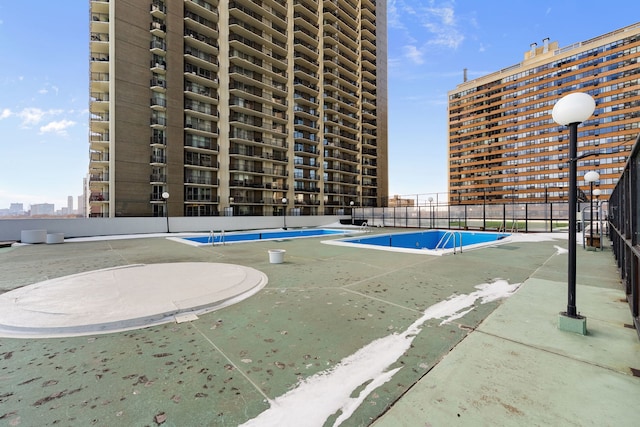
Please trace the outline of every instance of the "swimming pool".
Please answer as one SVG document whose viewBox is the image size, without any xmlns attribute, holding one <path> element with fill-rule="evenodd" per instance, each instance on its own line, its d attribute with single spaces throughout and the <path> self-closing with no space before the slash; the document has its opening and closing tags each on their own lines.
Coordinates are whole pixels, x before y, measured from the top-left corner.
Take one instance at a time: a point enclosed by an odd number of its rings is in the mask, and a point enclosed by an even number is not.
<svg viewBox="0 0 640 427">
<path fill-rule="evenodd" d="M 224 231 L 207 233 L 202 235 L 177 238 L 170 238 L 172 239 L 196 246 L 229 243 L 246 242 L 264 240 L 278 240 L 296 238 L 302 238 L 323 236 L 336 235 L 346 235 L 351 234 L 355 231 L 349 230 L 323 229 L 300 229 L 286 230 L 282 229 L 272 230 L 257 230 L 249 232 L 231 232 L 225 233 Z"/>
<path fill-rule="evenodd" d="M 509 241 L 510 234 L 504 233 L 479 232 L 455 230 L 431 230 L 419 232 L 399 233 L 381 234 L 373 236 L 324 241 L 323 243 L 356 247 L 363 247 L 373 249 L 412 253 L 418 253 L 438 255 L 461 252 L 465 250 L 489 246 Z"/>
</svg>

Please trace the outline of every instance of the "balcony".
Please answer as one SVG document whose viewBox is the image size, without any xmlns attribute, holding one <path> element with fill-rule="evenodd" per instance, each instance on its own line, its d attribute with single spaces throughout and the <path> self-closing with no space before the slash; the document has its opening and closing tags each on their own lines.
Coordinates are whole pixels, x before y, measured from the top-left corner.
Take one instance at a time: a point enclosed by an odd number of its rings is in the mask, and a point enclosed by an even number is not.
<svg viewBox="0 0 640 427">
<path fill-rule="evenodd" d="M 91 202 L 108 202 L 109 200 L 109 193 L 91 193 L 89 200 Z"/>
<path fill-rule="evenodd" d="M 166 157 L 162 155 L 153 155 L 151 156 L 150 157 L 150 163 L 153 164 L 166 164 Z"/>
<path fill-rule="evenodd" d="M 109 152 L 93 151 L 90 154 L 90 161 L 93 162 L 108 162 L 109 160 Z"/>
<path fill-rule="evenodd" d="M 167 100 L 164 98 L 157 96 L 155 96 L 150 99 L 150 104 L 151 108 L 161 110 L 165 110 L 167 105 Z"/>
<path fill-rule="evenodd" d="M 153 2 L 150 7 L 150 11 L 151 15 L 157 18 L 165 18 L 166 14 L 166 7 L 163 1 L 157 0 L 153 0 Z"/>
<path fill-rule="evenodd" d="M 150 182 L 153 183 L 166 183 L 166 175 L 164 174 L 151 174 L 150 177 Z"/>
<path fill-rule="evenodd" d="M 95 174 L 90 174 L 89 181 L 92 182 L 108 182 L 109 180 L 109 174 L 107 173 L 99 173 Z"/>
<path fill-rule="evenodd" d="M 213 184 L 213 179 L 212 177 L 202 176 L 186 176 L 185 178 L 185 182 L 191 184 L 209 185 Z"/>
</svg>

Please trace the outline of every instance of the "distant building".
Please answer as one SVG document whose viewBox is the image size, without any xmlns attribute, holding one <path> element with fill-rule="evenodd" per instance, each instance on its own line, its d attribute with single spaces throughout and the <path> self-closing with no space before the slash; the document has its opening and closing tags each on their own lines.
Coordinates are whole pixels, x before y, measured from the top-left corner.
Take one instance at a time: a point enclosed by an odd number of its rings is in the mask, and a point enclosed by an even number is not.
<svg viewBox="0 0 640 427">
<path fill-rule="evenodd" d="M 81 217 L 85 217 L 85 200 L 83 195 L 79 195 L 78 197 L 77 195 L 77 204 L 78 208 L 76 214 Z"/>
<path fill-rule="evenodd" d="M 170 216 L 255 215 L 279 215 L 289 210 L 305 215 L 338 214 L 356 202 L 358 206 L 385 206 L 388 197 L 386 0 L 303 0 L 233 1 L 203 0 L 181 1 L 155 0 L 151 1 L 90 1 L 90 142 L 88 215 L 92 217 L 145 216 Z"/>
<path fill-rule="evenodd" d="M 55 208 L 54 204 L 42 203 L 44 204 L 34 204 L 30 206 L 30 216 L 54 215 L 55 215 Z"/>
<path fill-rule="evenodd" d="M 404 199 L 402 198 L 398 195 L 394 195 L 393 197 L 389 199 L 388 207 L 410 207 L 415 205 L 415 200 L 413 199 Z"/>
<path fill-rule="evenodd" d="M 545 38 L 540 46 L 534 43 L 522 62 L 491 74 L 469 81 L 465 81 L 449 92 L 448 119 L 449 133 L 449 203 L 471 203 L 538 202 L 568 200 L 568 129 L 555 123 L 551 116 L 552 108 L 560 98 L 572 92 L 585 92 L 596 98 L 595 114 L 578 128 L 578 153 L 600 152 L 599 156 L 588 157 L 578 162 L 578 184 L 585 193 L 590 188 L 581 177 L 592 169 L 601 175 L 597 184 L 604 198 L 608 198 L 624 166 L 640 128 L 640 22 L 595 38 L 562 48 Z"/>
<path fill-rule="evenodd" d="M 73 196 L 68 196 L 67 199 L 67 212 L 68 214 L 72 214 L 74 213 L 74 209 Z"/>
<path fill-rule="evenodd" d="M 12 215 L 17 215 L 15 216 L 24 215 L 25 213 L 24 208 L 22 203 L 11 203 L 9 209 L 9 214 Z"/>
<path fill-rule="evenodd" d="M 6 208 L 0 209 L 0 216 L 5 217 L 17 217 L 25 215 L 25 214 L 22 203 L 11 203 L 9 208 L 7 210 Z"/>
</svg>

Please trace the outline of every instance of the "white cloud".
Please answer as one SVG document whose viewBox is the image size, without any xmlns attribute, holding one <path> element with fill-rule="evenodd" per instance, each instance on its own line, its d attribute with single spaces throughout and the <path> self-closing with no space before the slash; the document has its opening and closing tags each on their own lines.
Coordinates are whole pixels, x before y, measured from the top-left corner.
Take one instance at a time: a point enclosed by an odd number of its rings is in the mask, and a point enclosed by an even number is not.
<svg viewBox="0 0 640 427">
<path fill-rule="evenodd" d="M 56 116 L 64 113 L 64 110 L 60 109 L 54 109 L 44 110 L 34 107 L 29 108 L 25 108 L 19 112 L 15 113 L 21 120 L 21 126 L 27 128 L 37 125 L 44 121 L 46 117 L 52 116 Z"/>
<path fill-rule="evenodd" d="M 400 19 L 400 15 L 397 8 L 395 0 L 389 0 L 387 10 L 387 24 L 389 27 L 402 29 L 404 27 Z"/>
<path fill-rule="evenodd" d="M 16 114 L 22 119 L 22 125 L 25 126 L 34 125 L 39 123 L 45 115 L 44 111 L 38 108 L 26 108 Z"/>
<path fill-rule="evenodd" d="M 54 132 L 62 135 L 66 135 L 66 129 L 75 125 L 76 122 L 68 120 L 62 120 L 60 121 L 54 121 L 47 124 L 41 127 L 40 128 L 40 133 Z"/>
<path fill-rule="evenodd" d="M 11 116 L 12 114 L 11 110 L 10 110 L 6 108 L 0 112 L 0 120 L 5 119 Z"/>
<path fill-rule="evenodd" d="M 408 58 L 415 63 L 420 64 L 424 63 L 423 54 L 419 49 L 414 46 L 408 45 L 403 47 L 404 52 L 404 56 Z"/>
<path fill-rule="evenodd" d="M 54 85 L 46 84 L 46 87 L 43 88 L 39 90 L 38 91 L 39 94 L 45 95 L 49 93 L 51 91 L 58 95 L 59 89 L 58 87 Z"/>
<path fill-rule="evenodd" d="M 401 0 L 390 0 L 388 4 L 388 24 L 390 28 L 401 31 L 403 40 L 403 58 L 417 64 L 423 64 L 429 51 L 435 48 L 457 49 L 465 39 L 457 18 L 453 2 L 447 1 L 429 0 L 423 4 Z"/>
<path fill-rule="evenodd" d="M 428 44 L 442 46 L 455 49 L 463 42 L 465 37 L 458 28 L 454 9 L 452 5 L 437 6 L 432 0 L 431 6 L 424 9 L 421 18 L 423 26 L 432 34 L 433 38 L 427 41 Z"/>
</svg>

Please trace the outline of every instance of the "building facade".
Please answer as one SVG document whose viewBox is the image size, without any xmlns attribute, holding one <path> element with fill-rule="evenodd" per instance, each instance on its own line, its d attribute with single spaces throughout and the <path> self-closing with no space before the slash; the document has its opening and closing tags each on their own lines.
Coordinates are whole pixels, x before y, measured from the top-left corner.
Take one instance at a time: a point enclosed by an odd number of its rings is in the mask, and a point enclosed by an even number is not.
<svg viewBox="0 0 640 427">
<path fill-rule="evenodd" d="M 90 1 L 90 148 L 88 206 L 88 217 L 144 216 L 279 215 L 283 212 L 306 215 L 339 213 L 350 206 L 383 206 L 388 197 L 387 145 L 386 1 L 364 0 L 263 0 L 246 2 L 210 0 Z"/>
<path fill-rule="evenodd" d="M 562 97 L 572 92 L 586 92 L 596 99 L 596 108 L 593 116 L 578 127 L 578 155 L 584 157 L 578 161 L 578 184 L 581 191 L 588 194 L 589 186 L 582 178 L 586 172 L 594 170 L 600 174 L 600 180 L 596 184 L 605 199 L 610 195 L 624 166 L 639 130 L 640 118 L 640 23 L 588 40 L 562 48 L 545 38 L 540 46 L 534 43 L 521 63 L 480 78 L 462 83 L 449 93 L 448 109 L 449 151 L 449 202 L 455 204 L 567 201 L 568 197 L 568 129 L 555 123 L 550 115 L 554 104 Z"/>
</svg>

